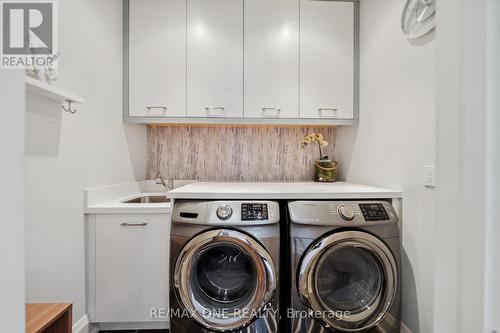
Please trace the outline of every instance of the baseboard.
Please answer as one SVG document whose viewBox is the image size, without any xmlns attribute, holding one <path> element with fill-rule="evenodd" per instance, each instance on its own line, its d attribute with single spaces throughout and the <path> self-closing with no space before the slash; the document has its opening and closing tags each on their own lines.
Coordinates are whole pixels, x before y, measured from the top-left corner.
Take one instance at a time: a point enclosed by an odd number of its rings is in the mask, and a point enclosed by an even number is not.
<svg viewBox="0 0 500 333">
<path fill-rule="evenodd" d="M 78 322 L 73 325 L 72 332 L 75 333 L 98 333 L 99 329 L 96 327 L 90 328 L 88 315 L 84 315 Z M 400 329 L 400 333 L 412 333 L 412 331 L 402 323 L 401 324 Z"/>
<path fill-rule="evenodd" d="M 402 323 L 401 322 L 400 332 L 403 333 L 412 333 L 412 331 Z"/>
<path fill-rule="evenodd" d="M 148 322 L 129 322 L 107 323 L 99 323 L 98 326 L 100 330 L 109 331 L 113 331 L 117 330 L 121 331 L 150 330 L 163 329 L 167 329 L 170 327 L 169 322 L 165 321 L 152 321 Z"/>
<path fill-rule="evenodd" d="M 89 333 L 89 320 L 88 315 L 85 315 L 73 325 L 72 330 L 73 333 Z"/>
</svg>

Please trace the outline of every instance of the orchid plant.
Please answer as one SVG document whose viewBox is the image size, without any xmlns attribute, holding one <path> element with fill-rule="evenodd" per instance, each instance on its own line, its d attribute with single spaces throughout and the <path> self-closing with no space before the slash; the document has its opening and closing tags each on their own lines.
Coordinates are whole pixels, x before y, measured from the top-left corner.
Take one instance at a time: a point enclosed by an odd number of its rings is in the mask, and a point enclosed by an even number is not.
<svg viewBox="0 0 500 333">
<path fill-rule="evenodd" d="M 320 160 L 323 160 L 328 159 L 328 156 L 323 156 L 322 147 L 324 148 L 328 146 L 329 142 L 325 140 L 323 135 L 319 133 L 312 133 L 310 134 L 305 136 L 304 139 L 301 144 L 302 148 L 306 147 L 307 145 L 316 143 L 318 146 L 320 158 Z"/>
</svg>

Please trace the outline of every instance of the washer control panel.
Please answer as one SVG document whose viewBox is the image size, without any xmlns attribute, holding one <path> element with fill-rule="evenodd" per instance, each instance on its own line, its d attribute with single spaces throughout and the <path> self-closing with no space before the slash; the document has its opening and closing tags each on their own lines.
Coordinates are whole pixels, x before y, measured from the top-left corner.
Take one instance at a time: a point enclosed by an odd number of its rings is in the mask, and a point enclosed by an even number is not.
<svg viewBox="0 0 500 333">
<path fill-rule="evenodd" d="M 280 210 L 279 203 L 275 201 L 255 200 L 176 200 L 172 212 L 172 222 L 177 223 L 211 225 L 237 226 L 244 225 L 262 225 L 280 223 Z"/>
<path fill-rule="evenodd" d="M 244 221 L 267 220 L 268 218 L 268 207 L 267 203 L 242 203 L 241 206 L 241 220 Z"/>
</svg>

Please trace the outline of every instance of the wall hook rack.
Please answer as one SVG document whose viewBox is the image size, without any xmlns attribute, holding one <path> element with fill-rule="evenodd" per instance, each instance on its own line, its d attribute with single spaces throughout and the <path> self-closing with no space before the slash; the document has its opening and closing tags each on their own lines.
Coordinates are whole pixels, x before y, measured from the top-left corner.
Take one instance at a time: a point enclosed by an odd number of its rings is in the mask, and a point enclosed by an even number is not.
<svg viewBox="0 0 500 333">
<path fill-rule="evenodd" d="M 76 109 L 72 108 L 72 105 L 73 101 L 71 100 L 67 100 L 65 101 L 67 104 L 67 108 L 63 103 L 62 106 L 63 110 L 72 114 L 74 114 L 78 111 Z"/>
</svg>

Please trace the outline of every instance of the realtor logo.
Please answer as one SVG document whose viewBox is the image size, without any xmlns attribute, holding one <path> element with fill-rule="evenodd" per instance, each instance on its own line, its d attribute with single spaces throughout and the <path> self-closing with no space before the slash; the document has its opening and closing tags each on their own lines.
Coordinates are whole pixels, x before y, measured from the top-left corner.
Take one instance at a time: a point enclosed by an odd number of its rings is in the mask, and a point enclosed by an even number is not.
<svg viewBox="0 0 500 333">
<path fill-rule="evenodd" d="M 50 0 L 38 1 L 0 0 L 1 16 L 2 21 L 1 46 L 1 68 L 25 68 L 32 69 L 38 67 L 53 67 L 57 52 L 57 42 L 56 35 L 57 27 L 56 23 L 57 13 L 55 0 Z"/>
</svg>

